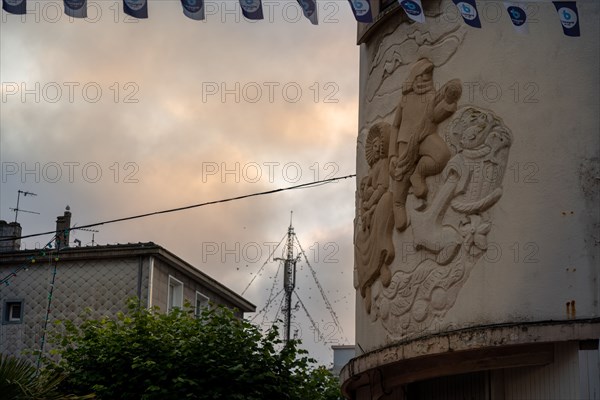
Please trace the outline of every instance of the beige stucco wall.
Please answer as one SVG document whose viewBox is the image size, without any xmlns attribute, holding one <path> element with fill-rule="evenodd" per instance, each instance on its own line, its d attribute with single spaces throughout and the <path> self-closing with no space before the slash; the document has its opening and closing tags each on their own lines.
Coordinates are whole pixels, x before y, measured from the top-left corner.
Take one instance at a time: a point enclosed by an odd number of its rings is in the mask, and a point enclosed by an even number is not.
<svg viewBox="0 0 600 400">
<path fill-rule="evenodd" d="M 195 307 L 196 295 L 196 291 L 208 297 L 210 302 L 219 305 L 225 306 L 236 310 L 236 315 L 241 318 L 244 314 L 237 309 L 236 306 L 222 296 L 206 285 L 203 285 L 191 276 L 177 269 L 165 262 L 155 258 L 153 262 L 152 294 L 153 292 L 152 306 L 157 306 L 163 312 L 167 310 L 168 298 L 168 289 L 169 275 L 183 283 L 184 293 L 183 291 L 184 303 L 189 302 L 192 307 Z"/>
<path fill-rule="evenodd" d="M 428 57 L 434 63 L 433 78 L 436 90 L 453 78 L 462 81 L 462 93 L 456 113 L 439 124 L 436 134 L 445 139 L 452 124 L 468 108 L 497 117 L 499 128 L 509 132 L 510 148 L 497 160 L 502 176 L 490 183 L 501 188 L 501 195 L 489 209 L 467 213 L 446 210 L 438 227 L 431 223 L 432 219 L 421 218 L 423 235 L 437 238 L 446 225 L 453 236 L 460 235 L 458 254 L 446 265 L 437 261 L 435 253 L 426 248 L 415 249 L 418 203 L 412 193 L 407 196 L 407 208 L 414 219 L 405 231 L 392 230 L 395 256 L 390 265 L 391 283 L 385 288 L 379 275 L 371 286 L 371 307 L 368 312 L 363 296 L 357 290 L 356 339 L 361 349 L 367 352 L 398 341 L 456 329 L 490 324 L 595 318 L 599 316 L 599 234 L 600 226 L 598 189 L 600 132 L 599 125 L 600 67 L 598 46 L 600 3 L 587 1 L 578 2 L 582 37 L 564 37 L 553 3 L 547 2 L 530 4 L 534 11 L 527 35 L 518 34 L 513 29 L 502 2 L 485 2 L 481 30 L 467 27 L 453 10 L 451 1 L 424 2 L 429 15 L 426 24 L 421 25 L 399 18 L 388 18 L 377 27 L 361 46 L 360 99 L 359 133 L 357 143 L 357 188 L 371 172 L 365 156 L 368 130 L 377 122 L 393 123 L 395 111 L 401 97 L 401 87 L 415 61 L 421 57 Z M 489 230 L 481 235 L 487 244 L 470 256 L 466 244 L 468 227 L 480 228 L 489 221 Z M 440 173 L 427 179 L 429 190 L 425 203 L 425 212 L 431 207 L 447 179 Z M 356 231 L 362 229 L 360 220 L 361 194 L 359 189 L 357 196 Z M 355 243 L 364 243 L 367 234 L 355 235 Z M 355 269 L 366 268 L 357 260 Z M 393 191 L 391 177 L 388 191 Z"/>
</svg>

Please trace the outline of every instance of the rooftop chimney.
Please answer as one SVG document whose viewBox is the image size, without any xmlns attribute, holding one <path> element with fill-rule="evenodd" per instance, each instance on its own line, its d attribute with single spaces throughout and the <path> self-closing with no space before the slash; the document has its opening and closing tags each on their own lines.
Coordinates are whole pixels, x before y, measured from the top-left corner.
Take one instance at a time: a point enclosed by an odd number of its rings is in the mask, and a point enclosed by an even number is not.
<svg viewBox="0 0 600 400">
<path fill-rule="evenodd" d="M 69 236 L 70 232 L 71 216 L 70 207 L 67 205 L 63 216 L 58 216 L 56 222 L 56 233 L 55 246 L 57 250 L 64 248 L 69 246 Z"/>
<path fill-rule="evenodd" d="M 15 222 L 8 223 L 4 220 L 0 220 L 0 252 L 20 251 L 21 240 L 16 238 L 20 238 L 22 231 L 22 229 L 19 223 Z M 3 240 L 5 239 L 13 239 L 11 240 Z"/>
</svg>

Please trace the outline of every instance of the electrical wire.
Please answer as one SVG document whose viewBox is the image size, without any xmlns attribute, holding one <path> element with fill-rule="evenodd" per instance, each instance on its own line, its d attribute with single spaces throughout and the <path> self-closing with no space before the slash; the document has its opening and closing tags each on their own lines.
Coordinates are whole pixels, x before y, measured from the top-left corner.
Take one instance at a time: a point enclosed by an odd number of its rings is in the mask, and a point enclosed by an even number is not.
<svg viewBox="0 0 600 400">
<path fill-rule="evenodd" d="M 65 235 L 68 231 L 77 230 L 85 230 L 92 227 L 143 218 L 151 216 L 176 212 L 216 204 L 229 202 L 254 197 L 272 194 L 284 191 L 305 188 L 315 187 L 341 180 L 356 177 L 356 173 L 346 176 L 333 178 L 265 191 L 218 200 L 206 202 L 175 208 L 108 220 L 71 228 L 65 231 Z M 52 299 L 58 261 L 58 256 L 54 260 L 54 266 L 48 298 L 48 304 L 46 312 L 46 318 L 43 330 L 44 334 L 41 341 L 40 358 L 38 358 L 37 367 L 39 369 L 41 358 L 44 348 L 45 342 L 45 338 Z M 44 250 L 49 249 L 56 236 L 56 231 L 44 232 L 17 237 L 3 238 L 0 241 L 11 241 L 51 234 L 55 235 L 53 237 L 40 252 L 41 257 L 46 255 Z M 279 269 L 278 267 L 271 289 L 268 300 L 264 308 L 252 317 L 252 321 L 264 311 L 263 324 L 269 307 L 283 291 L 283 289 L 273 296 L 274 287 Z M 29 268 L 29 264 L 23 264 L 17 268 L 0 280 L 0 284 L 8 285 L 11 278 L 16 276 L 19 271 Z M 243 295 L 256 278 L 262 271 L 271 257 L 284 239 L 285 235 L 273 250 L 269 257 L 246 287 L 242 293 Z M 322 294 L 326 303 L 327 307 L 332 314 L 335 323 L 341 329 L 336 315 L 326 297 L 320 283 L 316 281 Z M 318 329 L 299 297 L 296 293 L 297 297 L 315 329 Z M 304 249 L 300 248 L 311 271 L 316 280 L 316 273 L 309 264 Z M 281 310 L 283 298 L 275 318 L 275 322 Z M 35 257 L 31 256 L 28 261 L 35 263 Z"/>
<path fill-rule="evenodd" d="M 290 190 L 320 186 L 324 184 L 351 178 L 357 176 L 355 174 L 326 179 L 318 181 L 310 182 L 287 187 L 275 189 L 243 195 L 233 197 L 224 199 L 211 201 L 185 206 L 136 215 L 108 220 L 100 222 L 93 223 L 70 229 L 71 230 L 83 229 L 120 222 L 143 218 L 151 216 L 176 212 L 211 205 L 235 201 L 244 199 L 254 197 L 272 194 Z M 17 237 L 5 238 L 1 238 L 0 241 L 16 240 L 46 235 L 55 233 L 55 231 L 44 232 Z"/>
</svg>

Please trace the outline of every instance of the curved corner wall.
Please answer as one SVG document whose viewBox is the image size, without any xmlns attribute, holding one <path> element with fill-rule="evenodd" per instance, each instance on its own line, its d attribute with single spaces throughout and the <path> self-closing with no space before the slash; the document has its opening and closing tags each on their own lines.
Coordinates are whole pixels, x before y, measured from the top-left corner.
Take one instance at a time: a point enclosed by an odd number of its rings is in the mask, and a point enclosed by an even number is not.
<svg viewBox="0 0 600 400">
<path fill-rule="evenodd" d="M 467 27 L 450 0 L 423 1 L 427 21 L 423 25 L 408 20 L 398 4 L 376 14 L 375 23 L 358 28 L 361 52 L 359 133 L 357 143 L 357 178 L 355 234 L 356 341 L 360 354 L 341 372 L 345 394 L 359 398 L 384 398 L 388 388 L 433 377 L 473 371 L 527 365 L 527 359 L 549 364 L 556 355 L 555 343 L 599 338 L 600 256 L 599 175 L 599 35 L 600 3 L 578 1 L 581 37 L 565 37 L 553 2 L 528 3 L 528 35 L 515 32 L 502 2 L 478 2 L 482 29 Z M 462 356 L 471 363 L 466 368 L 432 368 L 441 363 L 459 363 Z M 379 388 L 382 397 L 358 395 L 360 387 Z"/>
</svg>

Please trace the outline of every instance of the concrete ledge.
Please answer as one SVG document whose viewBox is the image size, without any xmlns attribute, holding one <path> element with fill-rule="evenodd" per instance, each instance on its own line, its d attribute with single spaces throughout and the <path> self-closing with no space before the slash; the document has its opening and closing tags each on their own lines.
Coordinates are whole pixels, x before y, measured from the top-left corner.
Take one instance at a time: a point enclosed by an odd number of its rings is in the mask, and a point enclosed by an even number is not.
<svg viewBox="0 0 600 400">
<path fill-rule="evenodd" d="M 434 377 L 492 369 L 532 365 L 544 365 L 552 362 L 553 344 L 557 342 L 596 339 L 600 337 L 600 318 L 582 320 L 549 321 L 482 326 L 442 333 L 396 343 L 362 355 L 351 360 L 342 370 L 340 376 L 343 394 L 350 399 L 358 387 L 369 385 L 374 391 L 383 390 L 384 384 L 394 386 Z"/>
</svg>

